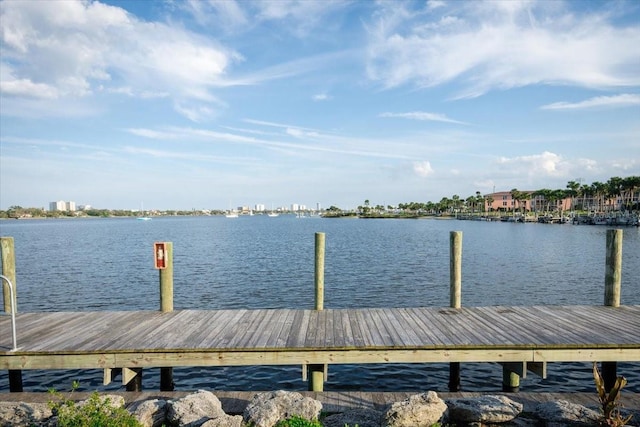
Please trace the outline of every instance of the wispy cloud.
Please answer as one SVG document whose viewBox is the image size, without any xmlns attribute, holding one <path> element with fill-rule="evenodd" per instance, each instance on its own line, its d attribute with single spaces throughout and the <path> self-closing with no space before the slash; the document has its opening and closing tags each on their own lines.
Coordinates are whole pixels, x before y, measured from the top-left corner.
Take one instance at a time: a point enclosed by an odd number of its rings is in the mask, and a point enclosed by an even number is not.
<svg viewBox="0 0 640 427">
<path fill-rule="evenodd" d="M 425 121 L 433 121 L 449 123 L 458 124 L 462 124 L 466 125 L 467 123 L 455 120 L 447 117 L 446 115 L 438 113 L 433 113 L 417 111 L 418 112 L 397 113 L 387 112 L 379 114 L 379 117 L 394 118 L 402 118 L 414 120 Z"/>
<path fill-rule="evenodd" d="M 452 98 L 468 98 L 480 96 L 490 91 L 540 84 L 556 84 L 595 88 L 632 87 L 640 84 L 640 70 L 637 58 L 637 47 L 640 43 L 640 27 L 632 25 L 625 27 L 612 25 L 612 13 L 569 9 L 572 3 L 550 2 L 456 2 L 441 4 L 439 8 L 412 9 L 406 4 L 389 6 L 389 13 L 381 13 L 367 25 L 369 37 L 367 72 L 370 78 L 388 88 L 407 84 L 419 87 L 433 87 L 455 81 L 463 85 L 452 94 Z"/>
<path fill-rule="evenodd" d="M 577 110 L 597 108 L 614 108 L 634 106 L 640 106 L 640 94 L 619 94 L 621 95 L 595 97 L 579 102 L 574 103 L 566 102 L 558 102 L 545 105 L 539 108 L 546 110 Z"/>
</svg>

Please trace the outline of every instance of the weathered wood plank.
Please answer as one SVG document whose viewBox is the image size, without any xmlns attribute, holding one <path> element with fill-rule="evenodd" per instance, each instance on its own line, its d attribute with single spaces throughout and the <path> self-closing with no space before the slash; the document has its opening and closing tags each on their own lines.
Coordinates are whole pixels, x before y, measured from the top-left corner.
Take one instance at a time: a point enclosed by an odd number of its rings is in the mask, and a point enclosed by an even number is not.
<svg viewBox="0 0 640 427">
<path fill-rule="evenodd" d="M 164 313 L 158 311 L 110 312 L 25 313 L 18 316 L 18 352 L 11 352 L 10 334 L 0 333 L 0 369 L 28 369 L 193 366 L 216 366 L 273 364 L 380 363 L 482 362 L 609 361 L 640 361 L 640 306 L 607 307 L 565 306 L 537 307 L 475 307 L 456 309 L 432 307 L 323 310 L 230 310 L 208 311 L 186 310 Z M 0 331 L 10 330 L 10 318 L 0 315 Z"/>
</svg>

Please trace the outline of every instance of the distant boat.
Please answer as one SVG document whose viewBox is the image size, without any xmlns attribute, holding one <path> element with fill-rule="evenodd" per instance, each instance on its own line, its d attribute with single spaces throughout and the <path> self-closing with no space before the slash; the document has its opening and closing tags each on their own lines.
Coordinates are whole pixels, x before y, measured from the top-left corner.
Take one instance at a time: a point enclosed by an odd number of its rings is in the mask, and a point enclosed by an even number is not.
<svg viewBox="0 0 640 427">
<path fill-rule="evenodd" d="M 230 218 L 238 218 L 238 214 L 235 212 L 227 212 L 229 213 L 225 214 L 225 217 Z"/>
<path fill-rule="evenodd" d="M 276 212 L 271 211 L 271 212 L 268 213 L 268 216 L 271 217 L 277 217 L 280 215 Z"/>
<path fill-rule="evenodd" d="M 147 221 L 153 219 L 145 214 L 143 207 L 143 204 L 141 203 L 140 215 L 142 215 L 135 218 L 138 220 Z"/>
</svg>

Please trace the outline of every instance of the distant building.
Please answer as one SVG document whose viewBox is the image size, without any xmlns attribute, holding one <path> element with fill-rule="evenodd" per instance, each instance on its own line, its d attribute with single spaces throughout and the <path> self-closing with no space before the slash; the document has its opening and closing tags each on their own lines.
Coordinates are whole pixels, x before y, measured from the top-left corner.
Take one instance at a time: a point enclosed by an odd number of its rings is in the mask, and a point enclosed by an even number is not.
<svg viewBox="0 0 640 427">
<path fill-rule="evenodd" d="M 485 200 L 485 207 L 487 211 L 505 211 L 520 210 L 526 212 L 537 212 L 547 210 L 554 211 L 569 210 L 571 207 L 571 198 L 569 197 L 556 200 L 546 200 L 544 196 L 540 195 L 534 195 L 535 191 L 520 191 L 519 193 L 526 197 L 519 200 L 514 199 L 510 191 L 502 191 L 488 194 L 484 196 Z"/>
<path fill-rule="evenodd" d="M 257 212 L 264 212 L 266 209 L 264 204 L 256 204 L 254 210 Z"/>
<path fill-rule="evenodd" d="M 49 202 L 49 210 L 53 212 L 54 211 L 67 211 L 72 212 L 76 211 L 76 205 L 74 201 L 67 201 L 69 202 L 61 201 L 57 201 L 53 202 Z"/>
</svg>

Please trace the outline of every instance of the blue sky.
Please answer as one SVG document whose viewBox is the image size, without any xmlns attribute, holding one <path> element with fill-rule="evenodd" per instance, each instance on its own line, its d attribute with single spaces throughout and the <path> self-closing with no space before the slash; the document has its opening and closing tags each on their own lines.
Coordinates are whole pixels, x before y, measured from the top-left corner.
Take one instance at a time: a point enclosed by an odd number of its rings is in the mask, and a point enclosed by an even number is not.
<svg viewBox="0 0 640 427">
<path fill-rule="evenodd" d="M 71 200 L 101 209 L 217 209 L 253 204 L 355 207 L 368 200 L 375 205 L 435 201 L 447 197 L 516 189 L 564 188 L 570 179 L 587 183 L 640 174 L 640 1 L 528 1 L 263 1 L 57 1 L 1 0 L 0 109 L 0 206 L 46 207 L 51 200 Z"/>
</svg>

